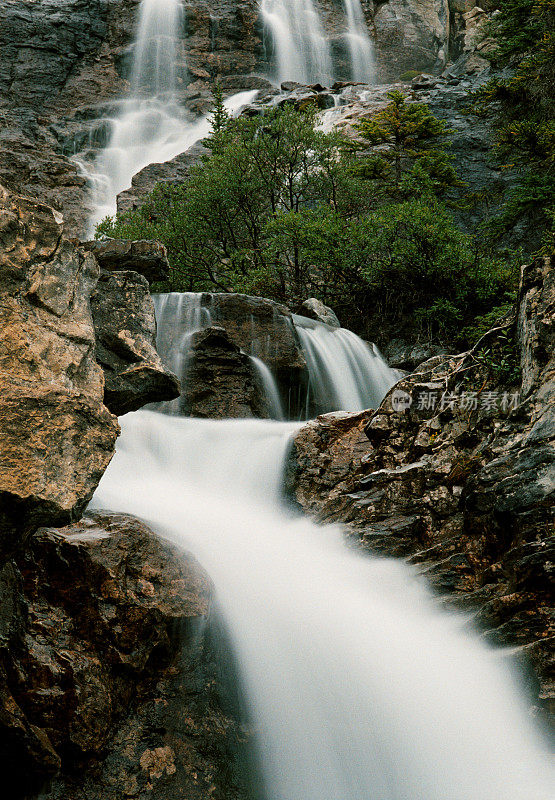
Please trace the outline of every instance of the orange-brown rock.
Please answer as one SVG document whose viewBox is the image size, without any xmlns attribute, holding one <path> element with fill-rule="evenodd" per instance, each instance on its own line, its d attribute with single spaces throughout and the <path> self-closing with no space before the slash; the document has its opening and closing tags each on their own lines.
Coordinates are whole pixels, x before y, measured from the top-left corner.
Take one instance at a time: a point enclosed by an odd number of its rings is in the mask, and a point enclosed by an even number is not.
<svg viewBox="0 0 555 800">
<path fill-rule="evenodd" d="M 89 500 L 112 455 L 118 428 L 117 422 L 103 404 L 104 381 L 102 371 L 95 359 L 95 337 L 89 298 L 97 283 L 99 270 L 94 257 L 84 254 L 62 236 L 62 221 L 54 210 L 43 204 L 12 194 L 0 187 L 0 419 L 2 458 L 0 473 L 0 526 L 4 536 L 9 529 L 12 535 L 40 524 L 64 524 L 79 515 Z"/>
</svg>

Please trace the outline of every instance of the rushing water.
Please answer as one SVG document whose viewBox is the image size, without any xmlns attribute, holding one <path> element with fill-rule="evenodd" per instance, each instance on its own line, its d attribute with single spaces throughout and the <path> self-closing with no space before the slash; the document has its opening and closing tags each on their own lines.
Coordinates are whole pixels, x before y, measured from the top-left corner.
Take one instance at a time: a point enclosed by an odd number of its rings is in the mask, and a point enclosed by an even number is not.
<svg viewBox="0 0 555 800">
<path fill-rule="evenodd" d="M 351 66 L 351 80 L 371 83 L 374 78 L 374 52 L 360 0 L 344 0 L 348 23 L 347 40 Z"/>
<path fill-rule="evenodd" d="M 295 81 L 306 84 L 319 82 L 330 86 L 334 79 L 334 71 L 330 38 L 326 34 L 318 2 L 311 0 L 261 0 L 260 6 L 261 16 L 273 50 L 278 82 Z M 356 81 L 371 82 L 374 76 L 374 61 L 373 48 L 360 0 L 344 0 L 347 29 L 345 35 L 351 74 L 342 76 Z"/>
<path fill-rule="evenodd" d="M 95 506 L 138 514 L 160 533 L 195 554 L 209 572 L 234 646 L 250 715 L 254 726 L 265 800 L 546 800 L 552 796 L 542 743 L 534 729 L 505 657 L 484 645 L 459 616 L 440 611 L 424 586 L 404 564 L 355 554 L 343 545 L 339 529 L 292 517 L 280 502 L 281 473 L 289 442 L 298 424 L 266 421 L 210 421 L 171 417 L 144 411 L 124 416 L 117 452 L 94 497 Z"/>
<path fill-rule="evenodd" d="M 269 32 L 274 49 L 277 72 L 279 82 L 290 80 L 307 84 L 319 82 L 329 85 L 332 80 L 332 64 L 330 44 L 326 36 L 317 6 L 310 0 L 261 0 L 261 15 L 265 26 Z"/>
<path fill-rule="evenodd" d="M 309 390 L 306 401 L 307 408 L 313 407 L 318 413 L 334 410 L 358 411 L 377 407 L 389 389 L 400 377 L 398 372 L 389 368 L 374 345 L 369 345 L 349 330 L 333 328 L 294 314 L 293 320 L 302 345 L 309 372 Z"/>
</svg>

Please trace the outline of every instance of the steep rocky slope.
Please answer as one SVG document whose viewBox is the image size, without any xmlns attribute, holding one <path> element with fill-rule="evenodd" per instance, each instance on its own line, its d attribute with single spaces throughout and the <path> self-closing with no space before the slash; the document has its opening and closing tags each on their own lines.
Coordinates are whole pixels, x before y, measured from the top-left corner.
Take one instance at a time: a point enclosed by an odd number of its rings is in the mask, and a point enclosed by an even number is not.
<svg viewBox="0 0 555 800">
<path fill-rule="evenodd" d="M 80 154 L 81 159 L 105 144 L 109 133 L 109 120 L 117 111 L 117 101 L 129 92 L 128 82 L 139 0 L 3 0 L 0 10 L 0 182 L 17 192 L 39 199 L 64 212 L 67 235 L 82 235 L 90 211 L 87 184 L 72 156 Z M 195 0 L 185 4 L 183 58 L 180 66 L 180 99 L 193 114 L 205 113 L 209 107 L 210 83 L 218 76 L 227 92 L 270 86 L 261 76 L 272 77 L 271 50 L 265 40 L 257 1 Z M 381 4 L 364 6 L 369 28 L 376 44 L 376 72 L 378 81 L 394 81 L 406 70 L 441 72 L 450 59 L 458 58 L 464 49 L 474 51 L 472 38 L 481 16 L 473 11 L 474 0 L 465 3 L 431 0 L 419 4 L 411 0 L 390 0 Z M 345 16 L 338 5 L 328 0 L 321 4 L 324 24 L 332 43 L 338 78 L 349 79 L 345 64 Z M 486 63 L 476 56 L 468 68 L 474 70 Z"/>
<path fill-rule="evenodd" d="M 546 258 L 523 268 L 518 314 L 510 329 L 517 344 L 522 377 L 520 386 L 495 383 L 483 353 L 493 346 L 499 331 L 491 333 L 474 351 L 456 356 L 435 356 L 393 387 L 378 410 L 355 415 L 341 414 L 323 416 L 308 424 L 298 434 L 290 457 L 289 488 L 301 507 L 321 520 L 345 522 L 348 535 L 357 546 L 385 555 L 408 557 L 447 600 L 474 613 L 476 622 L 491 642 L 521 646 L 540 679 L 540 686 L 532 688 L 539 708 L 553 708 L 553 633 L 551 622 L 554 548 L 553 523 L 555 479 L 555 271 L 553 262 Z"/>
</svg>

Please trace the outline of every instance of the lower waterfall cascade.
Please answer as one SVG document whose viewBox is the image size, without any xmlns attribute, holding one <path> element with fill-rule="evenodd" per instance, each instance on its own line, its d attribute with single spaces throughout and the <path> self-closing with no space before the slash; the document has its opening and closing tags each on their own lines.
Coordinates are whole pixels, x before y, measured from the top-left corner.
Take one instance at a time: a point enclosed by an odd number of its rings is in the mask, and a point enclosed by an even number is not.
<svg viewBox="0 0 555 800">
<path fill-rule="evenodd" d="M 306 360 L 308 372 L 308 388 L 303 403 L 302 416 L 308 419 L 310 409 L 323 413 L 339 410 L 355 412 L 377 407 L 387 392 L 399 377 L 399 373 L 387 365 L 374 345 L 369 345 L 352 332 L 343 328 L 334 329 L 323 323 L 298 315 L 292 315 L 291 322 Z M 158 326 L 157 348 L 166 366 L 176 374 L 184 386 L 187 382 L 187 372 L 189 361 L 189 345 L 193 334 L 217 321 L 212 319 L 209 309 L 203 303 L 203 297 L 211 297 L 207 294 L 172 292 L 153 296 Z M 265 362 L 263 353 L 250 352 L 249 355 L 265 392 L 272 418 L 282 420 L 284 415 L 275 379 Z M 179 413 L 180 403 L 179 398 L 163 405 L 163 410 Z"/>
<path fill-rule="evenodd" d="M 404 563 L 356 554 L 343 544 L 340 529 L 293 515 L 280 499 L 282 472 L 290 442 L 300 424 L 250 420 L 207 421 L 140 411 L 124 416 L 118 449 L 93 499 L 93 506 L 131 513 L 145 520 L 154 531 L 195 555 L 214 581 L 219 606 L 233 645 L 254 733 L 262 785 L 258 794 L 266 800 L 542 800 L 552 797 L 544 743 L 531 721 L 511 667 L 503 653 L 487 647 L 468 627 L 467 618 L 440 610 L 422 581 Z"/>
</svg>

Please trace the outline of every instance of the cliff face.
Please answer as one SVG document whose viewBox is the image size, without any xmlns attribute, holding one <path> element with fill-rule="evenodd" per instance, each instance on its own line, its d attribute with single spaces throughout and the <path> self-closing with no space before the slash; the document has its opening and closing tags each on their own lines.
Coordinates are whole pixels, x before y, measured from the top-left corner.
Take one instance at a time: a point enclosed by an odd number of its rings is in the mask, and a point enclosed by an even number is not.
<svg viewBox="0 0 555 800">
<path fill-rule="evenodd" d="M 326 415 L 308 424 L 298 434 L 292 454 L 289 482 L 299 506 L 322 520 L 345 522 L 348 535 L 362 548 L 385 555 L 407 557 L 450 603 L 474 612 L 477 623 L 491 642 L 520 646 L 541 682 L 531 689 L 538 709 L 552 711 L 554 670 L 550 610 L 554 550 L 553 521 L 555 478 L 555 268 L 551 260 L 540 260 L 523 268 L 518 316 L 507 329 L 516 344 L 521 370 L 521 385 L 504 386 L 495 382 L 481 353 L 495 346 L 495 331 L 474 351 L 456 356 L 435 356 L 393 387 L 378 410 L 356 415 Z"/>
</svg>

